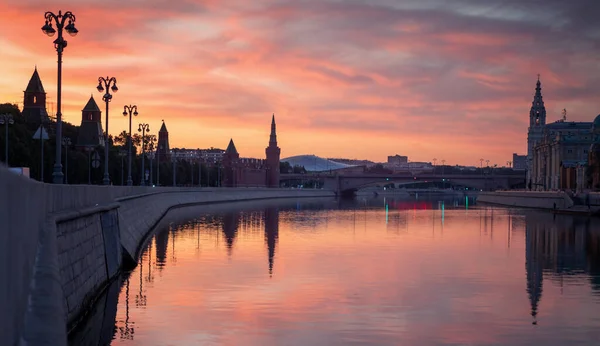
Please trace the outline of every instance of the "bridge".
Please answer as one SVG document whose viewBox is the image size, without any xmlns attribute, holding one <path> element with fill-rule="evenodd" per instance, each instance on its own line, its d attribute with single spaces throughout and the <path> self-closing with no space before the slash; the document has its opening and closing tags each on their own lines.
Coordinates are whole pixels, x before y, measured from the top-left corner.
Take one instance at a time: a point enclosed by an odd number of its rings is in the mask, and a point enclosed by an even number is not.
<svg viewBox="0 0 600 346">
<path fill-rule="evenodd" d="M 287 174 L 281 174 L 280 178 L 280 182 L 302 181 L 310 181 L 310 180 L 322 182 L 324 189 L 332 190 L 338 194 L 352 194 L 361 188 L 392 183 L 404 184 L 432 182 L 445 182 L 450 185 L 458 185 L 481 190 L 487 191 L 503 189 L 511 189 L 524 186 L 526 179 L 526 172 L 516 172 L 512 174 L 445 174 L 427 173 L 413 174 L 409 173 L 391 174 L 357 173 L 351 174 L 331 173 L 327 172 L 325 173 Z"/>
</svg>

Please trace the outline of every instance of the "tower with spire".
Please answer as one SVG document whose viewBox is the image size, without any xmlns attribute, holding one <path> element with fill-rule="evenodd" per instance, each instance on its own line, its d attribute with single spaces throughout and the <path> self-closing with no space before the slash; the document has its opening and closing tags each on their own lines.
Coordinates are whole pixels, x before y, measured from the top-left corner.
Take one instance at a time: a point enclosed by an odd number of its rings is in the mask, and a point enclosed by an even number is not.
<svg viewBox="0 0 600 346">
<path fill-rule="evenodd" d="M 170 160 L 169 136 L 164 120 L 162 120 L 162 125 L 159 131 L 158 136 L 158 157 L 161 162 L 165 162 Z"/>
<path fill-rule="evenodd" d="M 104 146 L 103 132 L 101 122 L 101 111 L 94 99 L 92 94 L 89 100 L 82 110 L 82 117 L 77 140 L 76 145 L 79 148 Z"/>
<path fill-rule="evenodd" d="M 266 149 L 266 166 L 267 170 L 266 179 L 266 186 L 273 188 L 279 187 L 280 173 L 280 149 L 277 145 L 276 125 L 274 115 L 274 113 L 272 117 L 270 138 L 268 147 Z"/>
<path fill-rule="evenodd" d="M 538 79 L 536 85 L 535 93 L 530 110 L 529 120 L 528 137 L 527 141 L 528 145 L 527 156 L 527 184 L 531 181 L 532 176 L 531 172 L 533 164 L 533 150 L 535 145 L 542 140 L 544 127 L 546 124 L 546 111 L 541 91 L 540 75 L 538 73 Z"/>
<path fill-rule="evenodd" d="M 46 94 L 36 67 L 24 92 L 23 106 L 22 115 L 28 122 L 37 123 L 48 120 L 48 116 L 46 108 Z"/>
</svg>

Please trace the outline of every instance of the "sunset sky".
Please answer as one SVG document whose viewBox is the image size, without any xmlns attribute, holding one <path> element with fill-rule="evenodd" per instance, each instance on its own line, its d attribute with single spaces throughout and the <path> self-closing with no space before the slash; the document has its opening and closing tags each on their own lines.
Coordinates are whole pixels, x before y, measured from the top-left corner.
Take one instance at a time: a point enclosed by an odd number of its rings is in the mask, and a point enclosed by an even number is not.
<svg viewBox="0 0 600 346">
<path fill-rule="evenodd" d="M 36 64 L 51 103 L 56 101 L 56 54 L 51 39 L 41 32 L 44 11 L 72 11 L 77 17 L 78 37 L 67 37 L 63 69 L 63 113 L 66 121 L 79 125 L 82 109 L 92 93 L 104 111 L 96 85 L 99 76 L 117 77 L 119 90 L 110 106 L 110 134 L 123 131 L 128 124 L 122 113 L 124 104 L 138 104 L 140 115 L 135 122 L 149 122 L 152 133 L 158 130 L 164 118 L 170 133 L 170 147 L 226 147 L 231 136 L 243 157 L 263 157 L 268 138 L 271 113 L 275 113 L 282 157 L 304 154 L 383 161 L 390 154 L 408 155 L 410 161 L 446 160 L 447 164 L 478 165 L 480 157 L 503 166 L 514 152 L 525 153 L 529 110 L 538 72 L 541 76 L 549 123 L 560 118 L 561 109 L 567 108 L 569 120 L 592 121 L 600 111 L 600 3 L 596 0 L 486 0 L 347 0 L 230 0 L 154 0 L 54 1 L 34 0 L 1 0 L 0 17 L 4 27 L 0 34 L 0 102 L 21 103 L 23 92 Z"/>
</svg>

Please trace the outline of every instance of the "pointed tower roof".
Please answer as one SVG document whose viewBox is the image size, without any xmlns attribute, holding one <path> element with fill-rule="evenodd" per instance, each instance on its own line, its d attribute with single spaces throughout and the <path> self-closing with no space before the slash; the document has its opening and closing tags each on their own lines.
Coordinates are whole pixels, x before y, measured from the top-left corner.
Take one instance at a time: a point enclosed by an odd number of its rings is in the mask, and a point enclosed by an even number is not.
<svg viewBox="0 0 600 346">
<path fill-rule="evenodd" d="M 45 93 L 42 83 L 37 70 L 37 67 L 35 67 L 34 72 L 29 82 L 25 91 L 25 92 L 38 93 Z"/>
<path fill-rule="evenodd" d="M 95 101 L 93 97 L 93 95 L 92 94 L 89 100 L 85 106 L 82 111 L 95 112 L 101 112 L 100 108 L 99 107 Z"/>
<path fill-rule="evenodd" d="M 165 124 L 164 120 L 162 120 L 162 125 L 159 131 L 160 132 L 168 132 Z"/>
<path fill-rule="evenodd" d="M 274 113 L 272 117 L 271 129 L 269 145 L 272 146 L 277 146 L 276 124 L 275 122 Z"/>
<path fill-rule="evenodd" d="M 234 143 L 232 139 L 230 139 L 230 141 L 227 147 L 226 152 L 226 153 L 237 154 L 238 154 L 237 150 Z"/>
</svg>

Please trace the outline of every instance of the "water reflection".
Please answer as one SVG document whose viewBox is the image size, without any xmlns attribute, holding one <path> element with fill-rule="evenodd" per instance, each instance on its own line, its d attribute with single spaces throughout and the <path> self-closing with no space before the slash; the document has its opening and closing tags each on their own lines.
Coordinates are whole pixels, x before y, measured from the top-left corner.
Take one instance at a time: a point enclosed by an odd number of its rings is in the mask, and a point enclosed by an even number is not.
<svg viewBox="0 0 600 346">
<path fill-rule="evenodd" d="M 472 202 L 448 200 L 400 200 L 377 198 L 352 201 L 270 201 L 179 209 L 169 214 L 143 254 L 139 266 L 129 275 L 123 276 L 116 317 L 113 312 L 112 345 L 157 345 L 166 344 L 325 345 L 367 344 L 389 345 L 496 344 L 524 345 L 531 344 L 559 345 L 600 341 L 597 325 L 600 299 L 600 224 L 583 219 L 540 212 L 474 206 Z M 78 338 L 71 344 L 100 345 L 107 338 Z M 118 301 L 107 299 L 104 308 L 116 310 Z M 93 317 L 88 324 L 95 325 L 102 319 Z M 104 319 L 112 314 L 99 308 Z"/>
</svg>

